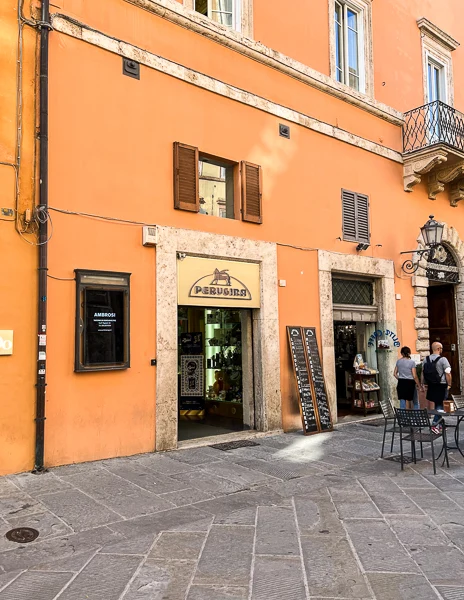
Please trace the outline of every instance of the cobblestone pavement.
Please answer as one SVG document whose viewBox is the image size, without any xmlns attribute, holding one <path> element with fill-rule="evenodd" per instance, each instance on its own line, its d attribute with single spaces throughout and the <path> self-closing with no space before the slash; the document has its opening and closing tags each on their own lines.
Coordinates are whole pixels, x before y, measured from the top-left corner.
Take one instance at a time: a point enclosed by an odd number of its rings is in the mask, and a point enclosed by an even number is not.
<svg viewBox="0 0 464 600">
<path fill-rule="evenodd" d="M 307 437 L 295 433 L 257 439 L 258 445 L 225 452 L 208 447 L 55 468 L 43 475 L 24 474 L 0 479 L 0 600 L 244 600 L 363 599 L 394 600 L 464 599 L 464 460 L 453 452 L 450 470 L 442 469 L 434 477 L 430 461 L 425 459 L 401 472 L 399 463 L 379 459 L 382 428 L 352 423 L 330 433 Z M 40 536 L 34 543 L 19 545 L 5 539 L 5 532 L 18 525 L 38 528 Z"/>
</svg>

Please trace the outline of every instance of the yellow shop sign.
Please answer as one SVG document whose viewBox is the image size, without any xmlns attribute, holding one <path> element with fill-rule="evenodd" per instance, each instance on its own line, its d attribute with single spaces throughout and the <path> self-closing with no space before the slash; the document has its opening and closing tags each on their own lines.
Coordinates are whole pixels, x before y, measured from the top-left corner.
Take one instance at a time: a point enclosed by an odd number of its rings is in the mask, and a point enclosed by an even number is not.
<svg viewBox="0 0 464 600">
<path fill-rule="evenodd" d="M 246 308 L 260 308 L 260 271 L 259 264 L 234 261 L 210 259 L 187 256 L 178 260 L 178 305 L 235 307 Z"/>
</svg>

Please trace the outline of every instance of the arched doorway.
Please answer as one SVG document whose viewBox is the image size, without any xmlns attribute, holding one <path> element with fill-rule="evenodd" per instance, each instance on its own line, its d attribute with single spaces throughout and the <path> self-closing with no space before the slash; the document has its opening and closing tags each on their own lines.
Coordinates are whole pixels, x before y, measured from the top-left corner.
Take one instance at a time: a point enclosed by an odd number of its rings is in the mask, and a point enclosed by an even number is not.
<svg viewBox="0 0 464 600">
<path fill-rule="evenodd" d="M 460 281 L 458 262 L 449 246 L 444 244 L 434 250 L 429 257 L 425 271 L 428 281 L 427 296 L 430 344 L 438 340 L 443 346 L 443 354 L 449 361 L 451 365 L 453 382 L 452 393 L 461 394 L 458 326 L 456 304 L 456 288 Z"/>
</svg>

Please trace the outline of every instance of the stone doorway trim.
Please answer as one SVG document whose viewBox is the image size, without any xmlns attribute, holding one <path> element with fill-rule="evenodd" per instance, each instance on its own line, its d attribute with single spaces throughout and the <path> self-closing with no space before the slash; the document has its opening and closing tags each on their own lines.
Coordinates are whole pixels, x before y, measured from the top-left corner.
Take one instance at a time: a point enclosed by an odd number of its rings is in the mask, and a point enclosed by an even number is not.
<svg viewBox="0 0 464 600">
<path fill-rule="evenodd" d="M 334 332 L 334 310 L 332 294 L 332 274 L 346 274 L 357 275 L 361 277 L 370 276 L 374 281 L 374 291 L 378 314 L 378 322 L 394 330 L 396 329 L 396 311 L 394 281 L 394 264 L 391 260 L 355 255 L 347 255 L 324 251 L 318 251 L 321 341 L 323 368 L 330 408 L 335 422 L 337 422 L 337 407 L 335 361 Z M 395 381 L 392 374 L 398 356 L 393 352 L 379 354 L 379 369 L 382 373 L 381 392 L 384 397 L 393 397 L 392 393 L 395 387 Z"/>
<path fill-rule="evenodd" d="M 156 409 L 156 451 L 176 449 L 178 440 L 178 409 L 177 386 L 178 357 L 177 350 L 177 254 L 182 253 L 195 256 L 260 263 L 261 308 L 252 310 L 255 417 L 255 429 L 265 432 L 282 429 L 280 381 L 280 359 L 277 276 L 277 246 L 272 243 L 196 231 L 157 226 L 158 241 L 156 248 L 156 322 L 157 334 Z"/>
<path fill-rule="evenodd" d="M 420 353 L 422 359 L 429 355 L 430 351 L 429 318 L 428 310 L 427 289 L 429 285 L 429 281 L 426 275 L 427 260 L 423 255 L 419 263 L 419 267 L 416 273 L 412 278 L 412 285 L 414 289 L 414 297 L 413 301 L 416 314 L 415 319 L 415 328 L 417 332 L 416 351 Z M 464 348 L 464 282 L 462 281 L 464 270 L 464 243 L 461 239 L 458 232 L 454 227 L 449 227 L 445 222 L 443 232 L 442 241 L 453 254 L 460 271 L 460 283 L 455 284 L 457 319 L 459 361 L 461 377 L 461 382 L 463 382 L 463 359 L 461 348 Z M 420 235 L 417 239 L 418 244 L 417 251 L 426 248 Z"/>
</svg>

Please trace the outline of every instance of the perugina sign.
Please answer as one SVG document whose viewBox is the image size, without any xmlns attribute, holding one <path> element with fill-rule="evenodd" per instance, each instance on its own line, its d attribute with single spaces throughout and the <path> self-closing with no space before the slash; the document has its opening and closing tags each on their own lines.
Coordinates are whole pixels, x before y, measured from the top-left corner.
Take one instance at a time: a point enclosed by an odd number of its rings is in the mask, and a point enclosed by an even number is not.
<svg viewBox="0 0 464 600">
<path fill-rule="evenodd" d="M 255 308 L 260 306 L 259 282 L 259 264 L 191 257 L 186 257 L 178 262 L 178 271 L 179 305 L 228 306 Z"/>
</svg>

